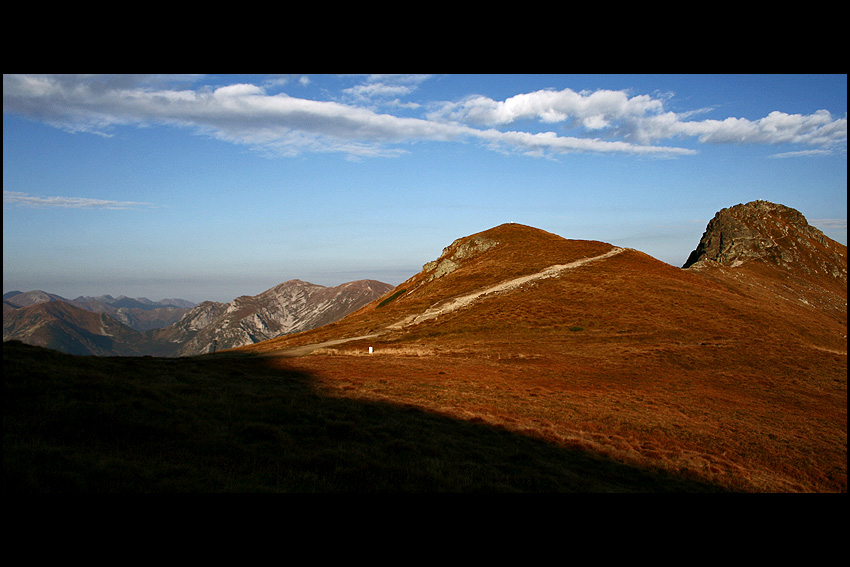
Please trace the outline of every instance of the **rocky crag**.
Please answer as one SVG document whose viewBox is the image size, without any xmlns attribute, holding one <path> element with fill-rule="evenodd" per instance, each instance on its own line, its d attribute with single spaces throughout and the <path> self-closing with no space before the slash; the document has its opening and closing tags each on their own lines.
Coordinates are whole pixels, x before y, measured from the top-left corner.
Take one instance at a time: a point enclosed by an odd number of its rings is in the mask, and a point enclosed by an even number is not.
<svg viewBox="0 0 850 567">
<path fill-rule="evenodd" d="M 828 314 L 846 326 L 847 316 L 847 247 L 831 239 L 809 223 L 800 212 L 790 207 L 760 200 L 721 209 L 709 223 L 697 247 L 690 255 L 683 268 L 700 273 L 749 295 L 768 293 L 787 305 L 800 304 Z"/>
<path fill-rule="evenodd" d="M 786 269 L 798 269 L 808 274 L 826 276 L 847 282 L 846 248 L 825 236 L 820 230 L 810 225 L 800 212 L 784 205 L 759 200 L 720 210 L 709 223 L 697 247 L 690 255 L 683 268 L 703 268 L 718 264 L 734 268 L 753 261 L 757 261 Z"/>
</svg>

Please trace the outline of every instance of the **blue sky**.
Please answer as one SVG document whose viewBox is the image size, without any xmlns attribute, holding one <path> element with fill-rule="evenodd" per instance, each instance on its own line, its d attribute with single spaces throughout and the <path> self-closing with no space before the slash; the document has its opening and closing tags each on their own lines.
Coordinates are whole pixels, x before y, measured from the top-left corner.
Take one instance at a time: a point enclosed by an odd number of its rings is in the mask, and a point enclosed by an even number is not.
<svg viewBox="0 0 850 567">
<path fill-rule="evenodd" d="M 718 209 L 762 198 L 796 208 L 830 237 L 847 245 L 847 75 L 426 75 L 3 75 L 3 291 L 40 289 L 67 297 L 108 294 L 136 297 L 229 301 L 240 295 L 255 295 L 283 281 L 296 278 L 327 286 L 367 277 L 396 285 L 413 275 L 455 239 L 508 222 L 527 224 L 568 238 L 594 240 L 636 248 L 672 265 L 681 266 Z"/>
</svg>

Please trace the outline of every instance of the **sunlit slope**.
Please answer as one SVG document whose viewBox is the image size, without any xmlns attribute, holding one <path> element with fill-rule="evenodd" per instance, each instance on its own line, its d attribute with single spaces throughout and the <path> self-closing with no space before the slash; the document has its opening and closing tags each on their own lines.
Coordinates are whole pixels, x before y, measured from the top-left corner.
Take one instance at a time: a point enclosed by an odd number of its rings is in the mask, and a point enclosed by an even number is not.
<svg viewBox="0 0 850 567">
<path fill-rule="evenodd" d="M 278 456 L 292 454 L 292 439 L 306 447 L 325 446 L 331 438 L 340 452 L 323 452 L 332 467 L 325 479 L 340 490 L 338 466 L 342 455 L 352 454 L 348 435 L 366 430 L 360 416 L 367 407 L 392 410 L 375 423 L 380 435 L 359 448 L 379 454 L 358 479 L 373 479 L 383 463 L 414 456 L 409 469 L 439 477 L 442 471 L 428 468 L 441 463 L 466 464 L 479 439 L 447 458 L 438 446 L 453 446 L 458 439 L 445 437 L 433 444 L 433 430 L 421 431 L 418 422 L 410 428 L 418 433 L 409 443 L 398 444 L 397 417 L 412 412 L 459 424 L 470 424 L 627 466 L 631 470 L 662 472 L 667 479 L 698 479 L 700 485 L 738 491 L 846 492 L 846 283 L 846 248 L 830 246 L 831 260 L 797 238 L 767 238 L 744 232 L 754 249 L 737 243 L 733 262 L 711 261 L 684 269 L 670 266 L 642 252 L 601 242 L 569 240 L 513 223 L 456 240 L 407 282 L 334 324 L 222 353 L 177 361 L 161 377 L 179 390 L 188 378 L 206 380 L 210 392 L 248 387 L 251 409 L 261 398 L 292 408 L 317 402 L 320 417 L 300 414 L 288 426 L 278 423 L 282 407 L 248 418 L 247 431 L 263 431 Z M 579 480 L 583 490 L 608 490 L 596 483 L 607 475 L 595 467 L 574 476 L 576 461 L 566 476 Z M 303 393 L 297 405 L 276 389 L 301 376 Z M 496 468 L 538 453 L 511 451 L 493 460 Z M 812 259 L 803 266 L 793 260 L 794 246 Z M 538 463 L 521 474 L 539 475 L 548 465 Z M 316 473 L 311 464 L 295 474 L 297 478 Z M 328 429 L 328 437 L 314 438 L 312 432 Z M 235 414 L 224 412 L 228 425 Z M 230 397 L 213 395 L 217 403 Z"/>
<path fill-rule="evenodd" d="M 246 350 L 261 351 L 279 348 L 287 345 L 386 332 L 404 320 L 422 313 L 441 302 L 480 291 L 509 280 L 538 273 L 554 265 L 565 264 L 586 258 L 602 255 L 612 250 L 611 244 L 593 241 L 569 240 L 536 228 L 510 223 L 459 239 L 446 247 L 440 257 L 424 265 L 422 271 L 398 286 L 391 292 L 338 322 L 310 332 L 280 338 L 255 345 Z"/>
<path fill-rule="evenodd" d="M 845 348 L 846 321 L 824 313 L 809 302 L 780 299 L 770 290 L 788 278 L 788 269 L 777 275 L 763 274 L 757 293 L 751 280 L 747 287 L 736 283 L 742 277 L 719 279 L 714 270 L 685 270 L 668 265 L 641 252 L 594 241 L 569 240 L 528 226 L 508 224 L 454 241 L 437 259 L 425 265 L 422 271 L 381 298 L 340 321 L 310 332 L 284 337 L 247 347 L 255 352 L 268 352 L 297 345 L 373 335 L 373 343 L 410 343 L 476 348 L 556 350 L 563 341 L 576 341 L 576 332 L 592 338 L 683 344 L 717 343 L 734 344 L 751 341 L 797 342 L 814 347 L 840 351 Z"/>
<path fill-rule="evenodd" d="M 818 306 L 813 297 L 833 285 L 792 285 L 794 266 L 777 268 L 747 264 L 689 269 L 673 267 L 641 252 L 604 243 L 566 240 L 524 226 L 497 226 L 500 245 L 487 246 L 491 230 L 458 241 L 392 293 L 335 324 L 310 332 L 253 345 L 273 366 L 296 367 L 317 377 L 329 395 L 387 402 L 520 431 L 560 446 L 578 446 L 622 461 L 688 474 L 737 490 L 794 491 L 846 491 L 846 319 Z M 829 296 L 846 306 L 846 292 Z M 292 349 L 310 343 L 319 348 Z"/>
</svg>

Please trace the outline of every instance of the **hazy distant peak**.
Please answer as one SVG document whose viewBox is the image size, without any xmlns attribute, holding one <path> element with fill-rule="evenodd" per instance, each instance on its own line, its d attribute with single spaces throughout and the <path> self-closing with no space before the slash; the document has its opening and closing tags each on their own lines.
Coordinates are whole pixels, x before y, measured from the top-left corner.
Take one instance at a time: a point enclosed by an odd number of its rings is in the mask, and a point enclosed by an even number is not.
<svg viewBox="0 0 850 567">
<path fill-rule="evenodd" d="M 48 293 L 41 290 L 34 290 L 26 292 L 10 292 L 4 295 L 4 300 L 9 304 L 19 307 L 24 307 L 40 303 L 55 301 L 68 301 L 64 298 L 57 295 Z"/>
</svg>

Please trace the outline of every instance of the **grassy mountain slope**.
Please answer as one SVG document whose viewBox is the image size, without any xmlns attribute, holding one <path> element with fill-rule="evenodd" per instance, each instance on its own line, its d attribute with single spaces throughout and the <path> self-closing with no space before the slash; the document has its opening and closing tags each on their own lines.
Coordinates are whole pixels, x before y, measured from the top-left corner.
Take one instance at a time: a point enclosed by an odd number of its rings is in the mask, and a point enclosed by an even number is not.
<svg viewBox="0 0 850 567">
<path fill-rule="evenodd" d="M 625 464 L 577 447 L 562 447 L 508 429 L 442 415 L 418 407 L 327 395 L 311 374 L 267 364 L 263 359 L 215 355 L 180 359 L 75 357 L 13 341 L 4 343 L 4 493 L 55 492 L 523 492 L 715 492 L 723 489 L 687 477 Z"/>
<path fill-rule="evenodd" d="M 846 492 L 846 285 L 832 269 L 795 278 L 794 263 L 766 264 L 758 254 L 739 264 L 675 268 L 642 253 L 600 242 L 569 240 L 530 227 L 508 224 L 457 240 L 407 282 L 334 324 L 209 356 L 184 359 L 67 357 L 14 343 L 4 344 L 4 450 L 8 491 L 464 491 L 662 492 L 669 491 Z M 837 246 L 838 261 L 846 267 L 846 247 Z"/>
<path fill-rule="evenodd" d="M 473 236 L 510 243 L 463 259 L 453 272 L 418 286 L 430 277 L 427 269 L 397 288 L 408 290 L 380 308 L 378 302 L 331 326 L 256 345 L 246 351 L 285 355 L 292 346 L 371 334 L 377 336 L 321 348 L 308 358 L 270 360 L 318 377 L 337 395 L 406 404 L 539 436 L 559 445 L 578 446 L 626 462 L 701 475 L 706 481 L 738 490 L 846 491 L 846 320 L 805 301 L 789 301 L 770 290 L 788 277 L 761 270 L 758 287 L 753 279 L 672 267 L 631 249 L 501 293 L 486 294 L 469 304 L 418 324 L 394 325 L 448 298 L 581 257 L 594 257 L 613 247 L 602 243 L 552 240 L 554 246 L 540 246 L 549 236 L 524 227 L 508 225 Z M 799 288 L 812 296 L 821 290 Z"/>
</svg>

